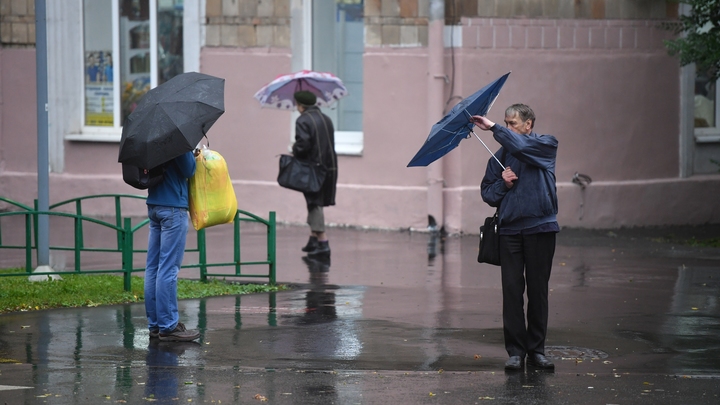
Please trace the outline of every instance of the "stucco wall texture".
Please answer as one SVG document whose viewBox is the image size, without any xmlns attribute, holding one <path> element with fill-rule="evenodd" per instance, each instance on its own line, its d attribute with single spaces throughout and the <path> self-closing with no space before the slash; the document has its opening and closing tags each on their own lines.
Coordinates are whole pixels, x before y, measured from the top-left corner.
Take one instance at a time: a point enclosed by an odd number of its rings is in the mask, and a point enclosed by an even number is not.
<svg viewBox="0 0 720 405">
<path fill-rule="evenodd" d="M 720 223 L 720 211 L 713 196 L 720 195 L 720 179 L 714 175 L 679 178 L 679 69 L 677 60 L 668 56 L 660 41 L 668 35 L 647 21 L 625 20 L 465 18 L 461 23 L 461 41 L 453 51 L 445 48 L 445 71 L 453 82 L 445 87 L 446 98 L 467 96 L 506 72 L 513 71 L 488 117 L 501 123 L 505 106 L 517 102 L 527 103 L 537 111 L 537 132 L 555 135 L 560 141 L 557 171 L 561 226 L 600 228 L 647 225 Z M 364 148 L 362 156 L 340 156 L 337 206 L 325 210 L 328 223 L 377 228 L 425 228 L 427 224 L 427 169 L 404 167 L 428 135 L 427 91 L 428 48 L 391 46 L 381 42 L 375 46 L 366 45 L 364 56 Z M 260 108 L 252 96 L 262 85 L 291 69 L 291 49 L 282 44 L 270 46 L 207 46 L 201 51 L 201 72 L 226 78 L 226 112 L 209 131 L 210 147 L 222 154 L 227 161 L 240 208 L 264 216 L 275 210 L 279 221 L 304 224 L 306 212 L 302 195 L 277 186 L 277 154 L 286 153 L 294 130 L 291 113 Z M 0 50 L 0 194 L 30 205 L 37 191 L 34 49 L 4 48 Z M 483 218 L 493 210 L 481 201 L 479 187 L 489 155 L 478 141 L 470 138 L 436 164 L 442 165 L 444 176 L 445 226 L 449 232 L 477 233 Z M 65 141 L 65 172 L 50 174 L 50 203 L 80 196 L 108 192 L 141 193 L 122 182 L 115 143 Z M 584 189 L 570 182 L 576 171 L 591 176 L 594 182 Z M 477 133 L 494 149 L 499 147 L 486 131 Z M 370 2 L 384 10 L 389 6 L 384 2 Z M 222 1 L 223 8 L 238 2 Z M 219 2 L 208 0 L 208 10 Z M 141 209 L 128 214 L 145 215 Z M 489 2 L 477 2 L 478 9 Z"/>
</svg>

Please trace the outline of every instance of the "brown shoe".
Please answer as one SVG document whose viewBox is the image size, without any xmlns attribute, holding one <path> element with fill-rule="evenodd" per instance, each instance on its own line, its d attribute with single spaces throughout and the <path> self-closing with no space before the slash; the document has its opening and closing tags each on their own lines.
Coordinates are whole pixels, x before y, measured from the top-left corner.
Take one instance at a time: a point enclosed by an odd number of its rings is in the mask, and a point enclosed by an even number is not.
<svg viewBox="0 0 720 405">
<path fill-rule="evenodd" d="M 168 333 L 159 332 L 159 339 L 162 341 L 168 341 L 185 342 L 194 340 L 200 337 L 199 331 L 195 330 L 187 330 L 184 324 L 178 322 L 174 330 Z"/>
</svg>

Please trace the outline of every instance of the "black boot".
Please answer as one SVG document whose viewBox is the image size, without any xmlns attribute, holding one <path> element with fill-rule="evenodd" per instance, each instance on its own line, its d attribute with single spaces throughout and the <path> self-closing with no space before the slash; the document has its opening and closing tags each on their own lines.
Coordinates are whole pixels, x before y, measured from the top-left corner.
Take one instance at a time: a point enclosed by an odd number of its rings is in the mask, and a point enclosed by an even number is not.
<svg viewBox="0 0 720 405">
<path fill-rule="evenodd" d="M 330 252 L 329 242 L 327 241 L 318 241 L 318 244 L 316 248 L 308 253 L 309 256 L 312 256 L 325 255 L 329 256 L 331 251 Z"/>
<path fill-rule="evenodd" d="M 318 240 L 316 236 L 310 236 L 306 245 L 301 250 L 304 252 L 310 252 L 316 249 L 318 245 Z"/>
</svg>

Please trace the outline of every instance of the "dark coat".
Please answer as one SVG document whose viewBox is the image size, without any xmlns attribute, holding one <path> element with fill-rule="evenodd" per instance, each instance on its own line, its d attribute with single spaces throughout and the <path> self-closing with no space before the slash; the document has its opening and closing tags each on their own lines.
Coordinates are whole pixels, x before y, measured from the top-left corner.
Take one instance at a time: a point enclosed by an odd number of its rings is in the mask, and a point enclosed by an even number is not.
<svg viewBox="0 0 720 405">
<path fill-rule="evenodd" d="M 556 222 L 558 210 L 556 187 L 555 170 L 558 142 L 556 138 L 550 135 L 539 135 L 534 132 L 528 135 L 517 134 L 497 124 L 491 128 L 495 140 L 502 145 L 496 156 L 505 156 L 503 163 L 514 171 L 519 178 L 509 190 L 502 179 L 502 170 L 492 157 L 488 160 L 486 172 L 481 184 L 482 199 L 492 207 L 499 207 L 498 216 L 500 228 L 515 230 L 529 229 L 542 224 Z"/>
<path fill-rule="evenodd" d="M 299 159 L 323 164 L 327 169 L 327 175 L 321 191 L 314 193 L 304 193 L 307 205 L 328 206 L 335 205 L 335 199 L 337 179 L 337 156 L 335 152 L 334 131 L 331 119 L 320 111 L 319 107 L 313 106 L 308 108 L 296 119 L 295 140 L 292 149 L 293 155 Z"/>
</svg>

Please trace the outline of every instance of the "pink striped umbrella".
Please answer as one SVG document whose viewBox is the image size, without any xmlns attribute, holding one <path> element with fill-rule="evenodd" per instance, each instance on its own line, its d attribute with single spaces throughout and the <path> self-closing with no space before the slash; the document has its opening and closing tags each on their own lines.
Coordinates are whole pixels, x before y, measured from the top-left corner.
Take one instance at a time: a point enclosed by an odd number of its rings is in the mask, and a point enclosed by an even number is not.
<svg viewBox="0 0 720 405">
<path fill-rule="evenodd" d="M 348 92 L 342 81 L 336 76 L 330 73 L 305 70 L 298 72 L 279 76 L 271 82 L 261 88 L 254 96 L 260 103 L 262 107 L 273 108 L 285 110 L 289 110 L 295 108 L 296 104 L 293 96 L 295 92 L 303 90 L 313 92 L 317 97 L 317 105 L 321 107 L 329 107 L 341 98 L 346 96 Z"/>
</svg>

